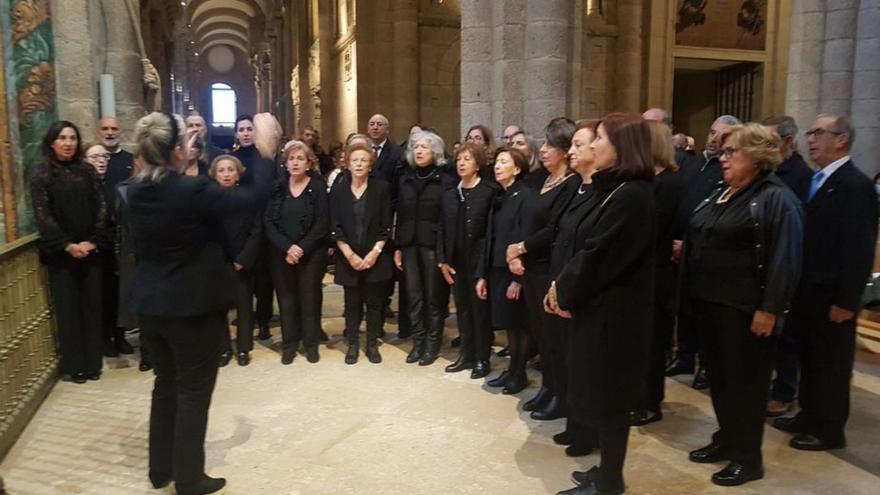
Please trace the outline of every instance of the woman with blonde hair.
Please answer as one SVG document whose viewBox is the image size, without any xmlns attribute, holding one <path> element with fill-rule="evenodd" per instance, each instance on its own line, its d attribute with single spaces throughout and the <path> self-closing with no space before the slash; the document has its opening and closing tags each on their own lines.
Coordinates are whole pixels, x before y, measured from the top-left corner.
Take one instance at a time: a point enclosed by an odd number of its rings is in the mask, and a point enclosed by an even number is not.
<svg viewBox="0 0 880 495">
<path fill-rule="evenodd" d="M 225 479 L 208 477 L 204 471 L 204 444 L 209 407 L 217 375 L 218 360 L 224 332 L 228 332 L 226 313 L 232 302 L 229 288 L 233 283 L 221 243 L 214 231 L 220 215 L 258 205 L 267 191 L 258 185 L 268 183 L 261 175 L 265 170 L 257 170 L 252 187 L 224 188 L 204 176 L 189 177 L 181 173 L 186 162 L 187 149 L 196 136 L 185 139 L 183 121 L 179 116 L 154 112 L 140 119 L 134 128 L 139 167 L 127 189 L 129 227 L 138 260 L 133 287 L 133 304 L 155 367 L 155 381 L 150 419 L 149 452 L 149 478 L 155 488 L 162 488 L 174 480 L 177 494 L 184 495 L 217 493 L 225 486 Z"/>
<path fill-rule="evenodd" d="M 688 298 L 697 328 L 701 329 L 701 346 L 706 355 L 712 402 L 719 426 L 708 446 L 690 452 L 690 461 L 698 463 L 728 462 L 726 467 L 712 475 L 712 483 L 725 486 L 738 485 L 764 477 L 761 448 L 769 387 L 778 336 L 799 280 L 801 266 L 803 225 L 799 201 L 772 171 L 782 162 L 779 137 L 768 128 L 755 123 L 727 127 L 720 135 L 720 155 L 726 187 L 721 187 L 697 206 L 690 221 L 682 257 L 684 265 L 683 296 Z"/>
<path fill-rule="evenodd" d="M 278 182 L 274 188 L 265 211 L 264 228 L 270 242 L 269 265 L 277 293 L 281 315 L 282 343 L 282 364 L 288 365 L 292 363 L 300 343 L 304 345 L 307 359 L 311 364 L 319 361 L 318 345 L 321 339 L 321 282 L 326 266 L 330 219 L 328 193 L 322 180 L 311 173 L 318 165 L 317 157 L 309 146 L 299 140 L 287 143 L 282 159 L 289 178 Z"/>
</svg>

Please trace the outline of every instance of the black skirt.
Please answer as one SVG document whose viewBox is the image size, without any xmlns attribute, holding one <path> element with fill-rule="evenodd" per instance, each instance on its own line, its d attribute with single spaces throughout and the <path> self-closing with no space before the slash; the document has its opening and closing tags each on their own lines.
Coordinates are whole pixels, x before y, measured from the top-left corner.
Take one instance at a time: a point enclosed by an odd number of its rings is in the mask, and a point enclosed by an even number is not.
<svg viewBox="0 0 880 495">
<path fill-rule="evenodd" d="M 522 329 L 525 325 L 525 314 L 522 293 L 519 300 L 514 301 L 507 299 L 506 295 L 508 287 L 513 280 L 513 276 L 507 268 L 493 267 L 490 275 L 488 288 L 491 311 L 491 320 L 493 329 Z"/>
</svg>

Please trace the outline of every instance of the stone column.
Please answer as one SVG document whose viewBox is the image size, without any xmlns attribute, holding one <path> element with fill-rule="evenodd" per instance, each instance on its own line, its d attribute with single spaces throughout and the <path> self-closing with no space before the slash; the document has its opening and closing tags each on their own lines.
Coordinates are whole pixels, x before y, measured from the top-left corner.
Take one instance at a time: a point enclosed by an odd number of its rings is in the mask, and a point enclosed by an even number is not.
<svg viewBox="0 0 880 495">
<path fill-rule="evenodd" d="M 851 113 L 857 136 L 852 154 L 856 164 L 872 177 L 880 170 L 877 158 L 880 154 L 880 29 L 880 2 L 862 0 L 858 16 L 852 91 Z"/>
<path fill-rule="evenodd" d="M 391 16 L 393 20 L 392 35 L 393 39 L 392 48 L 392 79 L 394 88 L 393 111 L 389 117 L 398 135 L 405 134 L 411 124 L 419 120 L 419 63 L 418 56 L 419 44 L 418 21 L 418 2 L 414 0 L 396 0 L 392 2 Z"/>
<path fill-rule="evenodd" d="M 819 112 L 821 81 L 820 66 L 824 51 L 825 13 L 821 2 L 795 1 L 791 19 L 791 39 L 786 104 L 786 113 L 792 116 L 801 128 L 807 128 Z"/>
<path fill-rule="evenodd" d="M 569 74 L 569 69 L 571 0 L 547 0 L 540 2 L 527 2 L 526 15 L 525 44 L 524 103 L 523 101 L 524 127 L 533 133 L 538 134 L 552 118 L 566 115 Z"/>
<path fill-rule="evenodd" d="M 526 5 L 524 0 L 508 0 L 494 3 L 492 53 L 493 66 L 492 77 L 492 120 L 482 122 L 498 133 L 503 131 L 504 127 L 513 124 L 523 126 L 523 82 L 525 78 L 525 13 Z M 463 124 L 473 125 L 478 122 L 463 122 Z"/>
<path fill-rule="evenodd" d="M 821 98 L 820 113 L 849 114 L 852 91 L 853 66 L 855 55 L 855 36 L 858 10 L 852 2 L 828 2 L 828 9 L 825 13 L 824 44 L 823 54 L 821 60 L 821 83 L 820 92 Z"/>
<path fill-rule="evenodd" d="M 492 123 L 493 42 L 492 23 L 492 2 L 483 0 L 461 0 L 461 108 L 461 136 L 465 133 L 470 125 L 477 123 Z"/>
<path fill-rule="evenodd" d="M 97 107 L 96 103 L 97 95 L 95 59 L 92 52 L 92 33 L 89 27 L 89 2 L 85 0 L 56 0 L 50 4 L 55 21 L 52 26 L 54 38 L 56 63 L 56 87 L 59 119 L 68 120 L 77 124 L 84 139 L 90 139 L 95 135 Z"/>
<path fill-rule="evenodd" d="M 615 99 L 615 109 L 619 111 L 636 112 L 641 112 L 642 64 L 642 22 L 644 3 L 639 0 L 620 0 L 617 5 L 618 35 L 616 42 L 616 57 L 615 78 L 616 84 Z"/>
</svg>

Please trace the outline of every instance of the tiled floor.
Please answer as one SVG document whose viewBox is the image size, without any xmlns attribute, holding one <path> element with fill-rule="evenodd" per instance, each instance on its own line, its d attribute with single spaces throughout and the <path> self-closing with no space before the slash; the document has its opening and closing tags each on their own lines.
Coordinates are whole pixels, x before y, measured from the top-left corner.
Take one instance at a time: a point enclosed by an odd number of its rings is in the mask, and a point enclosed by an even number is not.
<svg viewBox="0 0 880 495">
<path fill-rule="evenodd" d="M 455 354 L 450 350 L 432 367 L 419 367 L 403 363 L 410 343 L 393 341 L 380 347 L 386 362 L 374 366 L 362 358 L 355 367 L 343 364 L 345 346 L 335 336 L 318 364 L 310 364 L 300 355 L 291 367 L 280 366 L 278 351 L 258 345 L 251 365 L 243 369 L 233 363 L 222 370 L 212 406 L 207 445 L 207 472 L 230 479 L 229 494 L 314 495 L 347 494 L 545 494 L 568 488 L 570 471 L 591 467 L 599 456 L 569 459 L 549 438 L 563 428 L 562 421 L 534 422 L 518 410 L 519 403 L 533 394 L 533 387 L 517 396 L 503 396 L 462 374 L 445 374 L 442 369 Z M 632 431 L 625 475 L 629 494 L 880 494 L 880 378 L 864 373 L 856 373 L 849 448 L 834 454 L 798 452 L 786 446 L 787 436 L 768 427 L 765 436 L 766 479 L 738 488 L 719 488 L 707 481 L 717 466 L 688 463 L 687 452 L 706 443 L 715 423 L 708 397 L 675 380 L 668 381 L 664 421 Z M 0 472 L 11 495 L 126 494 L 154 494 L 146 479 L 146 442 L 152 375 L 137 372 L 135 359 L 109 359 L 103 379 L 83 385 L 60 382 L 1 465 Z M 333 336 L 341 333 L 341 293 L 336 286 L 327 287 L 324 328 Z M 505 360 L 493 357 L 494 369 L 503 368 Z"/>
</svg>

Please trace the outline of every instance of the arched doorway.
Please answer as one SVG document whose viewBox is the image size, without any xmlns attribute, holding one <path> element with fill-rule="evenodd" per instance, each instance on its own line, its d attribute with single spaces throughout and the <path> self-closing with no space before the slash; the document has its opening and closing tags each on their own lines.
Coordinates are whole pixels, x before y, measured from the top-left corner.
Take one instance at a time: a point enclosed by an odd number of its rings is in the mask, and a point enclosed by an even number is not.
<svg viewBox="0 0 880 495">
<path fill-rule="evenodd" d="M 230 149 L 232 145 L 232 137 L 234 133 L 234 125 L 238 112 L 238 101 L 236 92 L 230 85 L 220 82 L 216 82 L 212 84 L 210 89 L 211 93 L 211 120 L 210 125 L 212 129 L 212 135 L 217 145 L 225 148 Z"/>
</svg>

